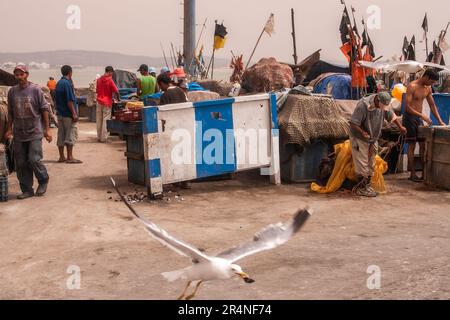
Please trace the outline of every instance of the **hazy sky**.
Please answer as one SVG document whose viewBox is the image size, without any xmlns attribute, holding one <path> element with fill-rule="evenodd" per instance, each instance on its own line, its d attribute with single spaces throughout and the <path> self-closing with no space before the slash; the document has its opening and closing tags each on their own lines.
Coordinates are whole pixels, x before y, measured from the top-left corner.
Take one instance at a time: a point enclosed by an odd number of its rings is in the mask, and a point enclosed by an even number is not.
<svg viewBox="0 0 450 320">
<path fill-rule="evenodd" d="M 75 49 L 108 51 L 139 55 L 161 56 L 160 40 L 168 50 L 171 41 L 177 46 L 182 46 L 182 0 L 130 0 L 124 1 L 104 0 L 0 0 L 1 17 L 0 22 L 0 52 L 23 52 L 64 49 Z M 214 20 L 223 21 L 229 32 L 229 37 L 225 48 L 216 53 L 218 57 L 229 58 L 231 49 L 236 54 L 242 53 L 248 58 L 259 34 L 271 12 L 275 13 L 276 25 L 276 34 L 271 37 L 264 35 L 254 60 L 264 56 L 273 56 L 280 60 L 292 62 L 292 39 L 290 33 L 290 8 L 294 8 L 296 12 L 297 43 L 300 59 L 318 49 L 322 49 L 322 57 L 327 60 L 335 61 L 344 60 L 339 50 L 340 40 L 338 28 L 342 13 L 342 6 L 339 0 L 277 0 L 197 0 L 197 13 L 198 35 L 204 20 L 208 17 L 208 24 L 202 42 L 210 52 L 214 30 Z M 406 0 L 355 0 L 346 2 L 356 7 L 358 24 L 371 4 L 381 7 L 381 29 L 368 31 L 375 45 L 376 54 L 388 58 L 400 53 L 404 36 L 416 34 L 418 59 L 424 59 L 424 44 L 419 42 L 423 35 L 421 27 L 424 13 L 428 12 L 430 31 L 430 48 L 433 39 L 437 37 L 439 32 L 450 20 L 450 1 L 444 0 L 410 1 Z M 78 5 L 81 10 L 81 30 L 70 30 L 65 26 L 69 15 L 65 12 L 69 5 Z M 450 60 L 449 50 L 446 54 L 446 60 Z"/>
</svg>

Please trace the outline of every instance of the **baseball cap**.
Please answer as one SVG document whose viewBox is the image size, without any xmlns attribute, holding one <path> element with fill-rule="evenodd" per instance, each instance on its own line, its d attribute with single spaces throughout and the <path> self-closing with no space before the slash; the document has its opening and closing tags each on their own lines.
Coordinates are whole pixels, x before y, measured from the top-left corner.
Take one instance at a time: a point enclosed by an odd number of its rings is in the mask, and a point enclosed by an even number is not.
<svg viewBox="0 0 450 320">
<path fill-rule="evenodd" d="M 156 73 L 156 68 L 152 67 L 149 68 L 149 73 Z"/>
<path fill-rule="evenodd" d="M 377 94 L 378 100 L 379 98 L 380 103 L 386 106 L 389 106 L 391 102 L 392 98 L 392 96 L 387 92 L 381 92 Z"/>
<path fill-rule="evenodd" d="M 161 74 L 165 73 L 170 72 L 170 69 L 167 67 L 163 67 L 160 72 Z"/>
<path fill-rule="evenodd" d="M 18 65 L 14 68 L 13 74 L 16 70 L 20 70 L 25 73 L 29 73 L 28 67 L 25 65 L 20 65 L 22 64 Z"/>
<path fill-rule="evenodd" d="M 149 69 L 148 65 L 144 64 L 142 64 L 137 71 L 147 71 L 148 73 Z"/>
</svg>

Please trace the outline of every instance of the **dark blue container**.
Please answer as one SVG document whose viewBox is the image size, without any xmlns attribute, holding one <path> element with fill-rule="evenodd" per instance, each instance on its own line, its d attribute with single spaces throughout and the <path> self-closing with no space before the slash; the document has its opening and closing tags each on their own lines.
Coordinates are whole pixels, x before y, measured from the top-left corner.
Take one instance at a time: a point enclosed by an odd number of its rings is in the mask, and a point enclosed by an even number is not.
<svg viewBox="0 0 450 320">
<path fill-rule="evenodd" d="M 450 94 L 434 94 L 433 97 L 435 101 L 439 113 L 444 123 L 449 124 L 450 116 Z M 438 121 L 437 120 L 434 116 L 435 115 L 431 115 L 431 121 L 432 119 L 434 125 L 439 125 Z"/>
<path fill-rule="evenodd" d="M 8 200 L 8 177 L 2 176 L 0 176 L 0 202 L 7 202 Z"/>
<path fill-rule="evenodd" d="M 329 154 L 328 144 L 322 141 L 317 141 L 309 146 L 304 147 L 303 152 L 299 153 L 295 151 L 295 148 L 291 144 L 281 148 L 281 176 L 283 181 L 289 183 L 308 183 L 316 180 L 320 164 L 323 158 Z"/>
</svg>

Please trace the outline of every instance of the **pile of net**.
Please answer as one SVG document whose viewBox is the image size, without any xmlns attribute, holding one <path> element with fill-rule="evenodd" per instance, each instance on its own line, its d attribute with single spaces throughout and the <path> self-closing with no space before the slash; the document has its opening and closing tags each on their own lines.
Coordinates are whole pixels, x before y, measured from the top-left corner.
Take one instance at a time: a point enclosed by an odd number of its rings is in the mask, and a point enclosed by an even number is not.
<svg viewBox="0 0 450 320">
<path fill-rule="evenodd" d="M 323 139 L 324 140 L 346 140 L 349 136 L 349 124 L 341 115 L 339 107 L 333 98 L 322 96 L 316 96 L 294 95 L 290 94 L 284 105 L 283 109 L 279 115 L 279 124 L 281 135 L 285 144 L 295 144 L 301 146 L 305 146 L 310 144 L 315 140 Z"/>
<path fill-rule="evenodd" d="M 230 92 L 233 88 L 233 84 L 228 82 L 212 80 L 199 80 L 198 83 L 205 89 L 219 94 L 220 96 L 227 97 Z"/>
<path fill-rule="evenodd" d="M 336 192 L 340 189 L 345 181 L 348 180 L 354 183 L 358 181 L 354 168 L 354 163 L 352 157 L 352 147 L 349 140 L 344 143 L 336 145 L 335 148 L 336 159 L 334 168 L 331 177 L 329 178 L 326 186 L 321 186 L 315 183 L 311 184 L 311 190 L 320 194 L 327 194 Z M 379 156 L 377 154 L 376 158 L 374 175 L 372 179 L 372 186 L 378 193 L 386 193 L 386 188 L 383 175 L 388 171 L 388 164 Z"/>
<path fill-rule="evenodd" d="M 274 58 L 263 58 L 256 64 L 245 71 L 242 77 L 242 87 L 249 92 L 256 93 L 273 91 L 285 88 L 292 88 L 294 81 L 293 71 L 290 66 L 280 63 Z"/>
</svg>

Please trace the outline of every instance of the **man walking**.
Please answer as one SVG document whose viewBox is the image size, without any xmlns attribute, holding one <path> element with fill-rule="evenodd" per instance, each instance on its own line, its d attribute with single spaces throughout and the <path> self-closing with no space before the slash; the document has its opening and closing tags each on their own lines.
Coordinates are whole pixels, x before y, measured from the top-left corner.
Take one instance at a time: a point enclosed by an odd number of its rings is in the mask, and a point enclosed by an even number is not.
<svg viewBox="0 0 450 320">
<path fill-rule="evenodd" d="M 113 67 L 109 66 L 105 68 L 105 74 L 97 80 L 96 90 L 97 94 L 97 107 L 96 112 L 97 132 L 97 136 L 98 142 L 105 143 L 107 142 L 108 135 L 107 128 L 107 120 L 111 120 L 113 100 L 113 95 L 116 95 L 118 101 L 120 101 L 120 97 L 118 89 L 114 82 L 112 78 L 114 73 Z"/>
<path fill-rule="evenodd" d="M 352 146 L 352 154 L 355 171 L 359 181 L 353 190 L 356 195 L 367 197 L 376 197 L 378 194 L 371 188 L 371 181 L 374 174 L 375 164 L 375 160 L 378 150 L 378 141 L 381 136 L 384 120 L 386 120 L 390 123 L 394 122 L 398 127 L 403 135 L 406 131 L 393 111 L 387 109 L 391 101 L 391 96 L 388 92 L 383 92 L 360 100 L 352 116 L 350 123 L 351 128 L 350 133 L 350 138 Z"/>
<path fill-rule="evenodd" d="M 13 144 L 17 175 L 22 193 L 17 199 L 23 200 L 35 196 L 42 196 L 46 193 L 49 180 L 49 176 L 46 168 L 42 163 L 43 154 L 42 147 L 42 138 L 44 137 L 49 143 L 53 140 L 49 126 L 49 106 L 40 87 L 28 81 L 29 72 L 26 66 L 18 65 L 14 70 L 14 76 L 18 80 L 19 84 L 11 88 L 8 93 L 8 120 L 7 131 L 5 135 L 5 141 L 14 137 Z M 33 173 L 39 184 L 35 194 L 33 187 Z"/>
<path fill-rule="evenodd" d="M 431 112 L 436 118 L 441 126 L 446 126 L 439 114 L 434 100 L 432 94 L 432 87 L 439 79 L 439 74 L 431 69 L 428 69 L 421 78 L 410 83 L 407 89 L 405 104 L 405 113 L 403 119 L 403 124 L 407 130 L 406 142 L 408 143 L 408 166 L 411 172 L 410 180 L 414 182 L 422 182 L 424 177 L 420 178 L 416 175 L 415 161 L 414 163 L 416 145 L 418 141 L 418 129 L 425 122 L 429 125 L 433 124 L 430 118 L 423 114 L 423 104 L 425 99 L 427 99 Z M 425 147 L 423 142 L 419 142 L 422 166 L 424 166 L 424 151 Z"/>
<path fill-rule="evenodd" d="M 58 120 L 58 138 L 57 143 L 59 151 L 60 157 L 58 162 L 62 163 L 75 164 L 83 163 L 81 161 L 74 158 L 73 153 L 73 149 L 78 137 L 77 125 L 78 119 L 78 107 L 72 80 L 72 67 L 66 65 L 61 68 L 62 78 L 58 81 L 56 89 L 56 105 Z M 67 159 L 65 156 L 64 152 L 65 146 L 67 149 Z"/>
</svg>

